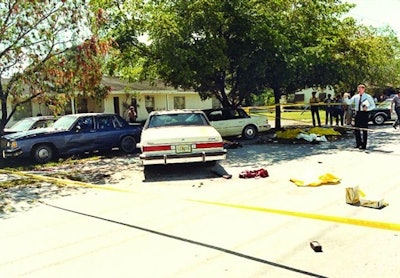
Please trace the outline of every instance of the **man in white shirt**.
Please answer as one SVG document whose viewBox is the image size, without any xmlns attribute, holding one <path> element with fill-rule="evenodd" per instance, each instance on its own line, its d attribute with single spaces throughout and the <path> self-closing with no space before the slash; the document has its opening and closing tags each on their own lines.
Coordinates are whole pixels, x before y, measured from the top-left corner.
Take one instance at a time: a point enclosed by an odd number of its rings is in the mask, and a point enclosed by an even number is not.
<svg viewBox="0 0 400 278">
<path fill-rule="evenodd" d="M 366 149 L 367 143 L 368 132 L 369 112 L 375 108 L 375 103 L 373 98 L 369 94 L 365 93 L 365 89 L 366 89 L 364 84 L 360 84 L 357 88 L 358 94 L 356 94 L 352 97 L 350 99 L 347 97 L 344 98 L 344 102 L 349 105 L 355 104 L 355 109 L 356 113 L 355 118 L 355 135 L 356 143 L 355 147 L 361 149 Z M 362 130 L 362 136 L 360 135 Z"/>
</svg>

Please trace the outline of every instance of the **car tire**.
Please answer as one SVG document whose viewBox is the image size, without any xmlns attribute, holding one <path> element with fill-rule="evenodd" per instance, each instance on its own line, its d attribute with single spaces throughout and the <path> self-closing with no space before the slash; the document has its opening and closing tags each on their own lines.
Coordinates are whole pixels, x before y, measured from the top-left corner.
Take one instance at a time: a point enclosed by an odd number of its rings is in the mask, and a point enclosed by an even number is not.
<svg viewBox="0 0 400 278">
<path fill-rule="evenodd" d="M 50 162 L 52 160 L 53 160 L 55 154 L 54 149 L 50 146 L 46 144 L 41 144 L 36 146 L 35 146 L 32 151 L 32 155 L 35 161 L 42 164 Z"/>
<path fill-rule="evenodd" d="M 386 119 L 383 115 L 377 114 L 379 115 L 374 116 L 373 121 L 374 124 L 377 125 L 383 125 Z"/>
<path fill-rule="evenodd" d="M 243 130 L 242 134 L 243 138 L 248 139 L 246 140 L 254 139 L 256 137 L 257 133 L 257 128 L 253 125 L 250 125 L 246 126 Z"/>
<path fill-rule="evenodd" d="M 133 153 L 136 149 L 136 140 L 131 136 L 126 136 L 122 138 L 120 144 L 120 150 L 121 150 L 125 153 L 129 153 L 127 154 Z"/>
</svg>

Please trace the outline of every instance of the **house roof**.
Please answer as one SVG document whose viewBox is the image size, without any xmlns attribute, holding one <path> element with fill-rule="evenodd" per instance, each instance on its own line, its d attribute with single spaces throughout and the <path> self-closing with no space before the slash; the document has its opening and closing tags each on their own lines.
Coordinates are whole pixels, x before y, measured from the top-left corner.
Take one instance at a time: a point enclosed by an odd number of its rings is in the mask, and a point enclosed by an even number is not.
<svg viewBox="0 0 400 278">
<path fill-rule="evenodd" d="M 136 91 L 181 91 L 178 89 L 176 89 L 172 87 L 166 86 L 163 82 L 159 81 L 153 84 L 148 81 L 139 82 L 135 82 L 131 83 L 121 79 L 117 77 L 114 77 L 104 76 L 102 80 L 102 84 L 108 86 L 110 86 L 112 91 L 125 91 L 125 89 Z"/>
</svg>

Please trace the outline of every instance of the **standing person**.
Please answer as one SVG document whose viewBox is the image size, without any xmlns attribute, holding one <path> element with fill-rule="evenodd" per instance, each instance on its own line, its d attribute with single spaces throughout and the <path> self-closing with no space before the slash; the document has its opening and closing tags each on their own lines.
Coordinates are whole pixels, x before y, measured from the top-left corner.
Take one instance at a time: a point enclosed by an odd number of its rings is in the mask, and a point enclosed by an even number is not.
<svg viewBox="0 0 400 278">
<path fill-rule="evenodd" d="M 328 121 L 332 127 L 333 123 L 333 114 L 334 110 L 333 104 L 334 100 L 331 98 L 331 94 L 328 94 L 327 97 L 324 102 L 325 103 L 326 117 L 325 124 L 328 125 Z"/>
<path fill-rule="evenodd" d="M 396 129 L 400 124 L 400 89 L 397 89 L 397 95 L 392 99 L 391 103 L 391 107 L 390 111 L 392 114 L 393 105 L 397 116 L 397 119 L 393 125 L 394 128 Z"/>
<path fill-rule="evenodd" d="M 350 93 L 345 93 L 344 92 L 342 101 L 343 105 L 343 109 L 344 115 L 343 114 L 344 120 L 345 125 L 346 125 L 350 126 L 352 121 L 353 115 L 352 107 L 351 105 L 347 105 L 345 101 L 343 100 L 346 98 L 350 98 Z"/>
<path fill-rule="evenodd" d="M 134 106 L 130 106 L 127 113 L 127 121 L 130 123 L 135 123 L 136 121 L 137 116 Z"/>
<path fill-rule="evenodd" d="M 313 125 L 315 128 L 316 124 L 316 118 L 317 120 L 318 126 L 321 126 L 321 124 L 319 112 L 319 107 L 318 102 L 319 104 L 319 100 L 316 96 L 316 92 L 314 90 L 312 93 L 312 96 L 309 101 L 310 103 L 310 108 L 312 116 Z"/>
<path fill-rule="evenodd" d="M 355 147 L 361 149 L 366 149 L 367 144 L 368 130 L 367 132 L 369 117 L 369 112 L 375 108 L 375 103 L 373 98 L 369 94 L 365 93 L 366 88 L 364 84 L 360 84 L 357 88 L 358 94 L 356 94 L 351 98 L 345 98 L 344 100 L 348 105 L 355 104 L 355 109 L 356 113 L 355 118 L 355 135 L 356 143 Z M 361 129 L 362 131 L 362 137 L 361 134 Z"/>
<path fill-rule="evenodd" d="M 341 94 L 340 94 L 335 98 L 334 113 L 336 123 L 337 127 L 339 124 L 339 122 L 342 127 L 344 122 L 343 119 L 344 114 L 343 103 L 342 105 L 343 100 Z"/>
</svg>

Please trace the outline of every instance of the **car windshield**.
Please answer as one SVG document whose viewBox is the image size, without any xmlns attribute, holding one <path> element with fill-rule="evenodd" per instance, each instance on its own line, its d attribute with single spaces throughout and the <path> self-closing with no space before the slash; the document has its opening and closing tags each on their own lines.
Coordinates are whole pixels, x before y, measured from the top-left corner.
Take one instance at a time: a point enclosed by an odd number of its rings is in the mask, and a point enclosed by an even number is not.
<svg viewBox="0 0 400 278">
<path fill-rule="evenodd" d="M 197 113 L 178 113 L 174 114 L 170 113 L 172 114 L 158 114 L 152 115 L 149 121 L 148 127 L 151 128 L 157 127 L 172 126 L 185 126 L 189 125 L 194 126 L 198 125 L 203 126 L 208 125 L 208 123 L 203 114 Z"/>
<path fill-rule="evenodd" d="M 12 126 L 8 129 L 11 131 L 16 131 L 16 132 L 29 130 L 32 126 L 34 123 L 35 122 L 31 119 L 27 119 L 29 118 L 25 119 L 24 119 L 17 122 Z"/>
<path fill-rule="evenodd" d="M 54 123 L 53 127 L 57 130 L 69 130 L 75 122 L 77 117 L 68 115 L 60 118 Z"/>
</svg>

